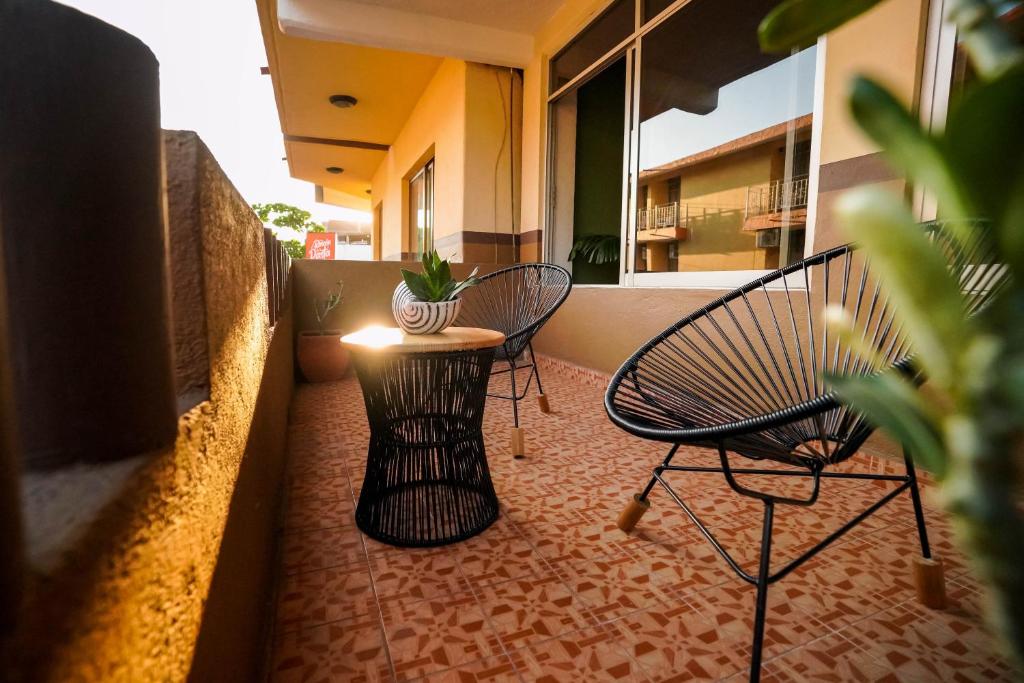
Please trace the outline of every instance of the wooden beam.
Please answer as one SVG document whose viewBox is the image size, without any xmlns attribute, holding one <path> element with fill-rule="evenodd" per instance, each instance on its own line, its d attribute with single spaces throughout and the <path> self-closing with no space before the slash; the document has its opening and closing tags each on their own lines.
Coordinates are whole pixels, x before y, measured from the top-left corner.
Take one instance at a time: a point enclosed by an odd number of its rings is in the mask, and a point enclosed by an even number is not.
<svg viewBox="0 0 1024 683">
<path fill-rule="evenodd" d="M 386 144 L 349 140 L 291 135 L 285 134 L 283 139 L 287 142 L 318 144 L 381 151 L 388 152 L 391 146 Z"/>
</svg>

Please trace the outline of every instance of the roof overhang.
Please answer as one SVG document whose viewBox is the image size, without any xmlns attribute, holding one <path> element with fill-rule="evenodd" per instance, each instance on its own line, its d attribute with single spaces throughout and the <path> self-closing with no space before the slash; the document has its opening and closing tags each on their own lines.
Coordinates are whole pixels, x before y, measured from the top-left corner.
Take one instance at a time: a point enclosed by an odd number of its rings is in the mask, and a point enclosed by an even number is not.
<svg viewBox="0 0 1024 683">
<path fill-rule="evenodd" d="M 284 34 L 279 27 L 276 0 L 256 0 L 258 8 L 284 141 L 290 176 L 324 187 L 322 195 L 327 203 L 365 211 L 370 209 L 369 189 L 374 175 L 442 61 L 439 57 L 357 45 L 313 40 Z M 356 106 L 343 109 L 330 104 L 329 97 L 336 94 L 351 95 L 358 100 Z M 329 166 L 344 169 L 339 173 L 328 173 Z"/>
<path fill-rule="evenodd" d="M 515 2 L 482 2 L 478 0 L 311 0 L 278 0 L 277 12 L 281 31 L 286 35 L 317 40 L 340 42 L 504 66 L 523 68 L 530 62 L 534 50 L 534 32 L 561 5 L 561 0 L 519 0 Z"/>
</svg>

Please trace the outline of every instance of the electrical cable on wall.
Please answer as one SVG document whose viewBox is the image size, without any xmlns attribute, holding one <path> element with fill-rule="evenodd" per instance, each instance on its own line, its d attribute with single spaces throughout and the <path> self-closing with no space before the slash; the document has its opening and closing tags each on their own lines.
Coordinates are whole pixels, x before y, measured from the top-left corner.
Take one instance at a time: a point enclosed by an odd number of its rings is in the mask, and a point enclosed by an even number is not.
<svg viewBox="0 0 1024 683">
<path fill-rule="evenodd" d="M 498 204 L 497 200 L 498 190 L 498 177 L 501 160 L 506 146 L 506 141 L 509 136 L 511 112 L 506 119 L 506 99 L 498 70 L 493 72 L 498 86 L 498 91 L 501 99 L 503 123 L 504 127 L 501 142 L 495 163 L 493 178 L 493 215 L 492 230 L 494 234 L 494 263 L 499 264 L 498 231 Z"/>
</svg>

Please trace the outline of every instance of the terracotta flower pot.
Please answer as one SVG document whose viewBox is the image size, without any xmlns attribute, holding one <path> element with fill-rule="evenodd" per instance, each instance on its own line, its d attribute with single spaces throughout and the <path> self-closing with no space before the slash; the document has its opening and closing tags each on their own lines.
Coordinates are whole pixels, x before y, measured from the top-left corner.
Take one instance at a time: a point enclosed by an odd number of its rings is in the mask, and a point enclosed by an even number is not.
<svg viewBox="0 0 1024 683">
<path fill-rule="evenodd" d="M 348 371 L 350 362 L 349 353 L 340 343 L 342 333 L 336 329 L 323 332 L 299 332 L 297 351 L 298 364 L 304 377 L 311 383 L 335 381 L 342 379 Z"/>
</svg>

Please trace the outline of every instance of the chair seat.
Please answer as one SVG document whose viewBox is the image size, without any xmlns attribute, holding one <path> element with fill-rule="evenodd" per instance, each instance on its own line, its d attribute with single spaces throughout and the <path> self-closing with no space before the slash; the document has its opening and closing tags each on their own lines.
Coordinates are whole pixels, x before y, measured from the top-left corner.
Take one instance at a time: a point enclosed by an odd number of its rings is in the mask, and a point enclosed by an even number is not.
<svg viewBox="0 0 1024 683">
<path fill-rule="evenodd" d="M 834 423 L 839 406 L 832 400 L 820 399 L 772 413 L 756 415 L 739 414 L 733 406 L 717 404 L 696 393 L 654 388 L 626 391 L 620 387 L 610 388 L 606 407 L 610 418 L 614 423 L 630 432 L 651 440 L 714 447 L 721 443 L 733 452 L 755 460 L 767 459 L 801 467 L 820 468 L 841 458 L 848 449 L 849 436 L 826 428 Z"/>
</svg>

